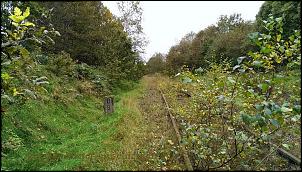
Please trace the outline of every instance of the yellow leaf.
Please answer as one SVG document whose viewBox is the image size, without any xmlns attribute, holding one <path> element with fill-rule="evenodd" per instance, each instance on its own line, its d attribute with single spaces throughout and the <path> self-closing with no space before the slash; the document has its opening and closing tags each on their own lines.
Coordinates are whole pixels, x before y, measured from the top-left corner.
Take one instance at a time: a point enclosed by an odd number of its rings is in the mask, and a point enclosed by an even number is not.
<svg viewBox="0 0 302 172">
<path fill-rule="evenodd" d="M 13 96 L 16 96 L 18 93 L 16 89 L 17 88 L 13 88 Z"/>
<path fill-rule="evenodd" d="M 14 78 L 12 77 L 7 73 L 6 72 L 1 74 L 1 78 L 4 80 L 9 80 L 7 79 Z"/>
<path fill-rule="evenodd" d="M 30 14 L 30 9 L 31 8 L 27 7 L 25 13 L 24 11 L 23 15 L 25 18 L 29 16 Z"/>
<path fill-rule="evenodd" d="M 13 15 L 9 16 L 10 19 L 17 23 L 18 23 L 24 20 L 25 18 L 22 16 Z"/>
<path fill-rule="evenodd" d="M 26 22 L 23 24 L 20 25 L 27 26 L 35 26 L 35 24 L 31 22 Z"/>
<path fill-rule="evenodd" d="M 16 27 L 20 26 L 19 25 L 19 24 L 13 21 L 12 24 L 13 25 Z"/>
<path fill-rule="evenodd" d="M 276 55 L 276 59 L 275 59 L 277 63 L 281 63 L 282 61 L 281 57 L 277 56 Z"/>
<path fill-rule="evenodd" d="M 25 58 L 29 57 L 30 54 L 28 50 L 22 47 L 20 48 L 19 49 L 20 52 L 23 58 L 24 56 Z"/>
<path fill-rule="evenodd" d="M 279 42 L 281 39 L 281 35 L 279 33 L 277 36 L 277 41 Z"/>
<path fill-rule="evenodd" d="M 171 141 L 173 140 L 168 140 L 168 143 L 172 145 L 175 144 Z"/>
<path fill-rule="evenodd" d="M 14 10 L 14 15 L 19 16 L 23 13 L 22 12 L 18 7 L 15 7 Z"/>
</svg>

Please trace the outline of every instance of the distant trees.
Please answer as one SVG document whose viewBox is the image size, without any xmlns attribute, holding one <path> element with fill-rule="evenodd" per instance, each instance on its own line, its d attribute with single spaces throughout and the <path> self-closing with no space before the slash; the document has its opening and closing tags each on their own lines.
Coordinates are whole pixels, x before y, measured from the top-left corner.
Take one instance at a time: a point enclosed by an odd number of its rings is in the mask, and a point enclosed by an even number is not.
<svg viewBox="0 0 302 172">
<path fill-rule="evenodd" d="M 208 68 L 210 63 L 221 63 L 225 61 L 235 64 L 238 57 L 247 54 L 245 53 L 256 48 L 247 40 L 247 35 L 255 30 L 254 24 L 249 21 L 245 21 L 242 19 L 240 14 L 233 14 L 229 16 L 225 15 L 220 16 L 216 25 L 212 25 L 203 30 L 200 31 L 196 34 L 192 32 L 184 36 L 178 44 L 171 47 L 167 56 L 166 63 L 170 74 L 173 74 L 179 71 L 183 65 L 187 66 L 191 70 L 201 67 L 204 68 Z"/>
<path fill-rule="evenodd" d="M 146 65 L 146 72 L 149 73 L 156 73 L 163 72 L 165 69 L 165 58 L 163 54 L 159 53 L 155 53 L 149 60 Z"/>
<path fill-rule="evenodd" d="M 169 52 L 166 57 L 166 67 L 169 74 L 174 74 L 180 71 L 184 64 L 188 69 L 193 70 L 200 67 L 205 69 L 214 63 L 218 64 L 226 62 L 230 63 L 232 65 L 236 65 L 238 57 L 247 55 L 247 52 L 259 50 L 259 47 L 255 46 L 256 45 L 249 40 L 249 34 L 255 32 L 255 34 L 260 33 L 266 33 L 266 31 L 275 26 L 267 24 L 269 23 L 265 20 L 268 20 L 270 15 L 274 18 L 283 17 L 283 28 L 282 39 L 287 39 L 290 35 L 295 34 L 294 30 L 300 30 L 301 19 L 300 14 L 301 3 L 292 1 L 287 2 L 277 1 L 266 1 L 261 7 L 256 17 L 256 21 L 255 22 L 243 20 L 240 14 L 225 15 L 221 15 L 215 25 L 211 25 L 195 34 L 191 33 L 184 36 L 180 42 L 170 48 Z"/>
<path fill-rule="evenodd" d="M 217 24 L 217 29 L 218 31 L 214 37 L 213 41 L 210 46 L 205 57 L 208 61 L 216 63 L 221 63 L 225 61 L 232 63 L 233 65 L 237 63 L 236 59 L 240 56 L 244 56 L 248 51 L 253 50 L 253 45 L 249 41 L 247 35 L 255 30 L 253 23 L 249 21 L 245 21 L 242 19 L 240 14 L 234 14 L 229 16 L 221 16 Z"/>
<path fill-rule="evenodd" d="M 255 51 L 260 48 L 256 46 L 250 41 L 249 34 L 255 32 L 266 33 L 267 28 L 263 26 L 271 27 L 275 27 L 267 25 L 267 20 L 265 24 L 264 22 L 268 19 L 271 14 L 273 18 L 284 17 L 283 24 L 283 30 L 282 39 L 286 39 L 291 35 L 295 33 L 294 30 L 300 30 L 301 20 L 300 14 L 301 2 L 290 1 L 286 2 L 278 1 L 266 1 L 261 7 L 256 17 L 256 22 L 248 21 L 244 21 L 241 16 L 241 14 L 221 15 L 218 19 L 216 25 L 211 25 L 195 34 L 191 33 L 184 36 L 180 42 L 170 48 L 169 52 L 166 57 L 166 67 L 169 74 L 174 74 L 180 71 L 184 64 L 188 69 L 193 70 L 200 67 L 205 69 L 214 63 L 222 63 L 227 62 L 234 66 L 237 62 L 237 57 L 244 56 L 250 51 Z"/>
<path fill-rule="evenodd" d="M 257 27 L 259 28 L 259 32 L 263 32 L 267 30 L 263 27 L 262 19 L 263 20 L 267 20 L 269 14 L 272 14 L 274 18 L 283 17 L 284 17 L 284 23 L 283 28 L 284 38 L 288 38 L 290 35 L 294 34 L 294 30 L 300 30 L 301 20 L 301 2 L 299 1 L 268 1 L 264 2 L 256 16 Z"/>
</svg>

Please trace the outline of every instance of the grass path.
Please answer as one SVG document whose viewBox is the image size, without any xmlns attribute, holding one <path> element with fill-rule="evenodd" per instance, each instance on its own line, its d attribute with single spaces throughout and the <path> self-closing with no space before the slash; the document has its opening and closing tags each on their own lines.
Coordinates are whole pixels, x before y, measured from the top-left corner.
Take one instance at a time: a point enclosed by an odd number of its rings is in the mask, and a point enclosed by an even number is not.
<svg viewBox="0 0 302 172">
<path fill-rule="evenodd" d="M 99 98 L 89 95 L 84 95 L 71 100 L 69 95 L 60 94 L 62 100 L 66 102 L 64 103 L 50 97 L 46 100 L 30 100 L 21 106 L 12 106 L 7 113 L 2 115 L 2 121 L 3 131 L 0 135 L 7 141 L 1 145 L 16 145 L 16 149 L 7 147 L 2 151 L 1 166 L 1 170 L 171 170 L 184 169 L 180 154 L 178 150 L 176 139 L 161 98 L 157 89 L 159 77 L 154 77 L 146 76 L 141 81 L 133 90 L 115 95 L 115 112 L 107 115 L 103 113 L 102 102 Z"/>
<path fill-rule="evenodd" d="M 181 157 L 177 147 L 173 129 L 172 129 L 159 93 L 157 89 L 158 85 L 158 78 L 145 76 L 142 80 L 140 85 L 135 89 L 129 92 L 122 94 L 120 98 L 121 99 L 116 105 L 116 113 L 122 115 L 117 128 L 116 133 L 114 133 L 112 137 L 103 142 L 104 148 L 108 148 L 100 155 L 103 157 L 102 163 L 106 170 L 175 170 L 183 168 Z M 120 146 L 114 149 L 110 149 L 110 145 L 114 144 L 115 143 Z"/>
</svg>

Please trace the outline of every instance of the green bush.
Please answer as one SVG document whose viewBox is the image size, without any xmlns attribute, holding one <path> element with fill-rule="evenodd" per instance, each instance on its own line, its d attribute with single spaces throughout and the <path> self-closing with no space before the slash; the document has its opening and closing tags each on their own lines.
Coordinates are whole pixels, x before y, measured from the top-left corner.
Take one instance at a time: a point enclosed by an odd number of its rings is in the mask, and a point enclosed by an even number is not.
<svg viewBox="0 0 302 172">
<path fill-rule="evenodd" d="M 61 53 L 57 55 L 53 55 L 49 57 L 47 68 L 49 70 L 58 76 L 63 75 L 74 76 L 76 71 L 75 63 L 71 57 L 70 58 L 70 54 L 63 51 Z"/>
</svg>

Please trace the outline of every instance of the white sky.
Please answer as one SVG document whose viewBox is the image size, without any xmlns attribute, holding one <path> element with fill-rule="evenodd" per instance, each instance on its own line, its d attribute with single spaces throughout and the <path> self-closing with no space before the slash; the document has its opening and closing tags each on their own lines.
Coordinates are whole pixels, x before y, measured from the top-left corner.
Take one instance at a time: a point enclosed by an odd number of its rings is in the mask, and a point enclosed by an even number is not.
<svg viewBox="0 0 302 172">
<path fill-rule="evenodd" d="M 255 17 L 264 1 L 141 1 L 141 5 L 143 9 L 143 20 L 142 22 L 143 30 L 149 42 L 146 48 L 144 59 L 147 61 L 155 52 L 168 53 L 170 47 L 176 44 L 183 36 L 192 31 L 196 33 L 210 25 L 216 23 L 220 15 L 230 15 L 234 13 L 241 13 L 243 20 L 255 20 Z M 119 13 L 116 1 L 102 1 L 110 10 L 114 14 L 119 16 Z"/>
</svg>

